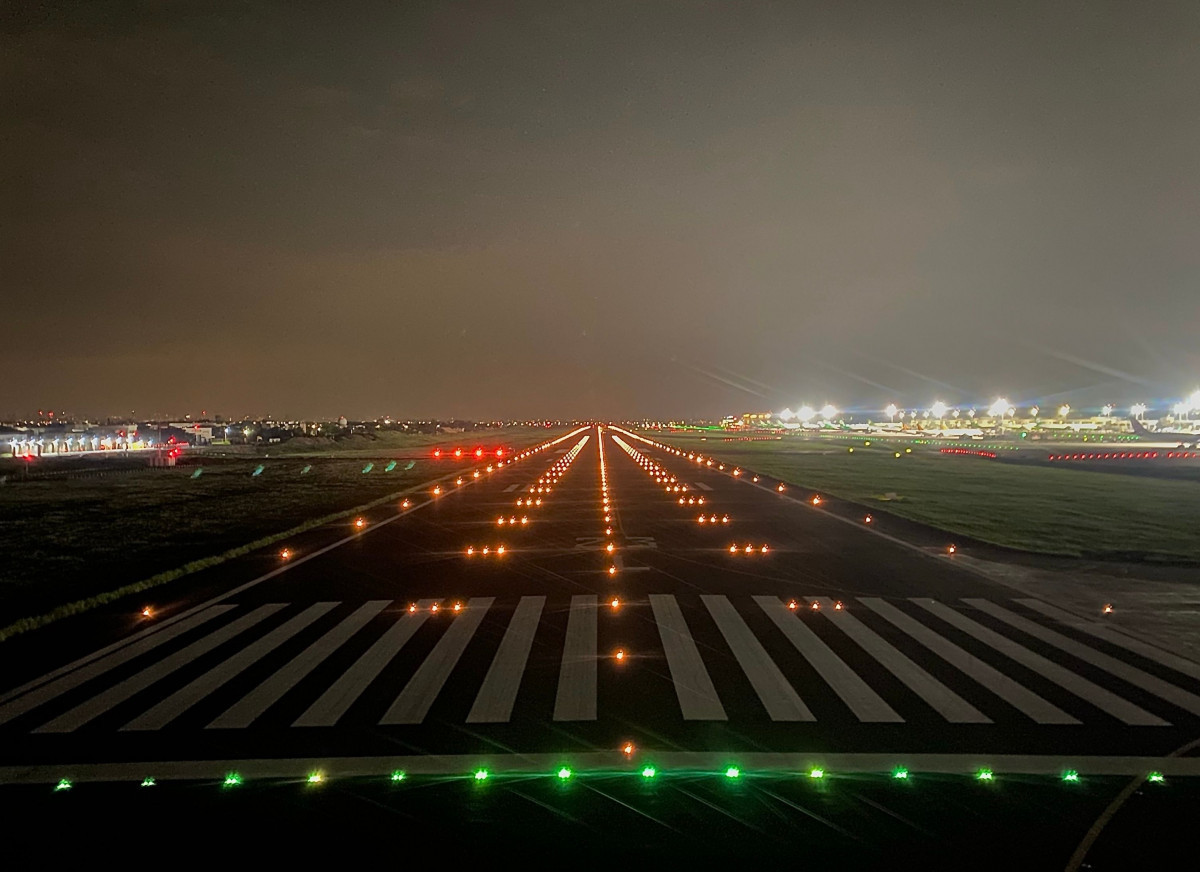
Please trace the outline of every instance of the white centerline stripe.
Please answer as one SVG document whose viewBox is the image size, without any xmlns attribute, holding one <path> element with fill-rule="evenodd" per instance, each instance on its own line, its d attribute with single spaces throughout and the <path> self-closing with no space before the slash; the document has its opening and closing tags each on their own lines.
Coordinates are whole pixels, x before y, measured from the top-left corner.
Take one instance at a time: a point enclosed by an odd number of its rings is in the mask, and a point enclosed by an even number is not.
<svg viewBox="0 0 1200 872">
<path fill-rule="evenodd" d="M 134 643 L 123 647 L 100 659 L 95 660 L 19 698 L 0 707 L 0 725 L 95 678 L 188 631 L 203 623 L 233 610 L 236 606 L 215 606 L 195 614 Z"/>
<path fill-rule="evenodd" d="M 795 614 L 776 596 L 754 596 L 755 601 L 861 722 L 904 722 L 903 718 L 897 713 L 855 672 L 840 658 Z"/>
<path fill-rule="evenodd" d="M 1039 724 L 1079 725 L 1079 720 L 1058 708 L 986 663 L 943 637 L 884 600 L 870 597 L 858 597 L 859 601 L 938 656 Z"/>
<path fill-rule="evenodd" d="M 276 603 L 261 606 L 106 690 L 32 731 L 36 733 L 61 733 L 74 731 L 176 671 L 192 663 L 199 658 L 286 607 L 284 603 Z"/>
<path fill-rule="evenodd" d="M 719 595 L 702 595 L 702 600 L 773 721 L 814 721 L 815 717 L 796 692 L 727 598 Z"/>
<path fill-rule="evenodd" d="M 912 598 L 913 602 L 965 633 L 1125 723 L 1131 725 L 1168 726 L 1168 722 L 1142 709 L 1004 636 L 967 618 L 944 604 L 924 598 Z"/>
<path fill-rule="evenodd" d="M 684 720 L 707 720 L 726 721 L 727 716 L 698 651 L 677 601 L 673 595 L 651 594 L 649 598 L 670 670 L 674 686 Z"/>
<path fill-rule="evenodd" d="M 166 698 L 121 728 L 122 731 L 155 730 L 162 728 L 200 701 L 293 637 L 336 606 L 336 602 L 323 602 L 315 604 L 216 666 Z"/>
<path fill-rule="evenodd" d="M 576 595 L 572 597 L 560 669 L 553 721 L 595 720 L 597 716 L 597 602 L 595 595 Z"/>
<path fill-rule="evenodd" d="M 993 723 L 990 719 L 919 666 L 888 642 L 848 612 L 834 610 L 831 599 L 820 597 L 809 599 L 819 603 L 826 617 L 904 684 L 951 723 Z"/>
<path fill-rule="evenodd" d="M 266 679 L 257 687 L 209 724 L 207 728 L 243 728 L 248 726 L 343 644 L 393 601 L 368 601 L 317 640 L 278 671 Z"/>
<path fill-rule="evenodd" d="M 545 602 L 546 596 L 528 596 L 521 598 L 467 718 L 467 723 L 493 723 L 509 721 Z"/>
<path fill-rule="evenodd" d="M 373 645 L 292 724 L 299 727 L 322 726 L 333 726 L 375 679 L 429 617 L 431 606 L 441 601 L 433 598 L 418 601 L 416 613 L 405 613 L 395 621 Z"/>
<path fill-rule="evenodd" d="M 418 724 L 422 722 L 494 601 L 493 597 L 471 598 L 462 612 L 456 614 L 450 627 L 443 635 L 380 721 L 380 725 L 399 724 Z"/>
</svg>

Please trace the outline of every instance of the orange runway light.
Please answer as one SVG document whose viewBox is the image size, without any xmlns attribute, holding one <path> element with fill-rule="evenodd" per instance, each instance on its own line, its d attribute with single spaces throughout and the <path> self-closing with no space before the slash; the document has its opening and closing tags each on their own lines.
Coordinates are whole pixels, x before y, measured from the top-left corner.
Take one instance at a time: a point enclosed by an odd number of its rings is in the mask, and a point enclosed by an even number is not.
<svg viewBox="0 0 1200 872">
<path fill-rule="evenodd" d="M 361 529 L 366 526 L 366 521 L 362 518 L 358 518 L 355 522 L 355 528 Z"/>
<path fill-rule="evenodd" d="M 844 609 L 844 604 L 839 600 L 835 601 L 833 605 L 834 609 L 839 611 Z"/>
<path fill-rule="evenodd" d="M 1109 614 L 1113 613 L 1114 609 L 1113 605 L 1110 603 L 1105 603 L 1102 609 L 1102 614 Z"/>
<path fill-rule="evenodd" d="M 820 608 L 820 602 L 815 600 L 810 603 L 810 609 L 817 612 Z"/>
<path fill-rule="evenodd" d="M 799 607 L 797 601 L 793 599 L 788 602 L 788 608 L 791 610 L 795 610 Z"/>
<path fill-rule="evenodd" d="M 627 758 L 633 755 L 636 749 L 634 744 L 631 742 L 627 742 L 622 746 L 621 751 Z"/>
<path fill-rule="evenodd" d="M 435 613 L 439 611 L 440 606 L 436 603 L 431 606 L 431 612 Z"/>
<path fill-rule="evenodd" d="M 417 609 L 416 605 L 414 604 L 409 604 L 408 608 L 408 612 L 411 613 L 415 613 Z"/>
<path fill-rule="evenodd" d="M 141 611 L 141 615 L 144 617 L 149 618 L 153 616 L 153 612 L 150 606 L 145 606 Z"/>
<path fill-rule="evenodd" d="M 291 552 L 289 548 L 285 548 L 281 550 L 279 555 L 281 559 L 285 561 L 291 558 Z"/>
</svg>

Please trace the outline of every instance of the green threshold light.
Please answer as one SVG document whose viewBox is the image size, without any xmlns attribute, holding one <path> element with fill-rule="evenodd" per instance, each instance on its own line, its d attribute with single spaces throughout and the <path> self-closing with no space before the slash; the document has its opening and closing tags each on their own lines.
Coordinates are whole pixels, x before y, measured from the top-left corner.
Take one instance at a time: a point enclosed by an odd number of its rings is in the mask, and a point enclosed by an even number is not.
<svg viewBox="0 0 1200 872">
<path fill-rule="evenodd" d="M 489 775 L 488 771 L 485 769 L 480 769 L 475 771 L 473 776 L 476 781 L 480 782 L 484 781 L 488 779 Z"/>
<path fill-rule="evenodd" d="M 69 790 L 74 786 L 70 779 L 64 778 L 58 781 L 54 789 L 56 792 Z"/>
<path fill-rule="evenodd" d="M 741 770 L 737 767 L 728 767 L 725 772 L 725 777 L 731 779 L 736 779 L 741 777 Z"/>
<path fill-rule="evenodd" d="M 907 780 L 909 777 L 909 771 L 903 767 L 898 767 L 892 771 L 892 778 L 898 780 Z"/>
<path fill-rule="evenodd" d="M 1148 781 L 1152 783 L 1163 783 L 1165 779 L 1162 773 L 1158 772 L 1153 772 L 1148 775 Z"/>
<path fill-rule="evenodd" d="M 397 770 L 391 773 L 390 779 L 392 783 L 397 783 L 404 781 L 406 777 L 406 773 L 400 770 Z"/>
<path fill-rule="evenodd" d="M 656 777 L 657 771 L 655 767 L 651 766 L 645 766 L 641 772 L 641 777 L 648 779 L 652 779 Z"/>
<path fill-rule="evenodd" d="M 994 773 L 989 769 L 981 769 L 976 774 L 977 781 L 986 782 L 994 781 Z"/>
<path fill-rule="evenodd" d="M 825 777 L 825 770 L 822 768 L 814 768 L 808 773 L 810 778 L 815 779 L 821 779 Z"/>
<path fill-rule="evenodd" d="M 154 777 L 147 776 L 141 781 L 140 786 L 143 787 L 151 787 L 156 785 L 156 781 Z"/>
<path fill-rule="evenodd" d="M 223 781 L 223 786 L 228 788 L 229 787 L 240 786 L 243 782 L 242 776 L 236 772 L 228 772 Z"/>
<path fill-rule="evenodd" d="M 1071 783 L 1078 782 L 1080 779 L 1079 773 L 1074 770 L 1066 770 L 1062 776 L 1062 781 Z"/>
<path fill-rule="evenodd" d="M 564 766 L 557 771 L 557 777 L 561 780 L 567 780 L 571 778 L 573 774 L 571 769 Z"/>
</svg>

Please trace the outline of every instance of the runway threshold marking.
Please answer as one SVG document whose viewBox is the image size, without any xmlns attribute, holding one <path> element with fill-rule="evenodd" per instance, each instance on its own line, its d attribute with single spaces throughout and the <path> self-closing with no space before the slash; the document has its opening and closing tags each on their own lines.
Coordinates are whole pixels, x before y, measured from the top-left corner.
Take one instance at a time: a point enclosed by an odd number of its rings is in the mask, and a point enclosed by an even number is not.
<svg viewBox="0 0 1200 872">
<path fill-rule="evenodd" d="M 651 594 L 649 598 L 662 643 L 683 718 L 689 721 L 727 721 L 727 716 L 676 599 L 673 595 Z"/>
<path fill-rule="evenodd" d="M 467 723 L 496 723 L 509 721 L 545 603 L 546 596 L 526 596 L 521 598 L 467 718 Z"/>
<path fill-rule="evenodd" d="M 482 753 L 451 755 L 340 757 L 242 758 L 184 761 L 154 760 L 107 763 L 69 763 L 0 767 L 0 785 L 25 784 L 54 784 L 66 777 L 76 784 L 141 780 L 151 773 L 157 782 L 209 780 L 222 781 L 231 770 L 247 781 L 274 779 L 302 782 L 316 769 L 327 779 L 377 777 L 388 778 L 398 770 L 410 776 L 458 776 L 468 780 L 481 765 L 492 775 L 544 775 L 551 778 L 568 758 L 575 773 L 635 774 L 650 762 L 666 777 L 674 770 L 692 776 L 707 771 L 722 776 L 732 759 L 737 761 L 745 777 L 758 773 L 794 777 L 819 765 L 831 778 L 841 774 L 873 774 L 889 777 L 898 766 L 907 769 L 911 775 L 928 774 L 974 776 L 982 767 L 992 770 L 1000 780 L 1007 775 L 1060 777 L 1065 770 L 1076 770 L 1082 777 L 1127 776 L 1200 777 L 1200 758 L 1179 756 L 1023 755 L 970 752 L 948 754 L 895 752 L 882 753 L 750 752 L 731 750 L 699 751 L 661 751 L 644 746 L 630 759 L 618 750 L 560 753 Z"/>
<path fill-rule="evenodd" d="M 553 717 L 554 721 L 589 721 L 597 719 L 597 599 L 595 595 L 576 595 L 572 597 L 559 675 L 555 706 Z"/>
</svg>

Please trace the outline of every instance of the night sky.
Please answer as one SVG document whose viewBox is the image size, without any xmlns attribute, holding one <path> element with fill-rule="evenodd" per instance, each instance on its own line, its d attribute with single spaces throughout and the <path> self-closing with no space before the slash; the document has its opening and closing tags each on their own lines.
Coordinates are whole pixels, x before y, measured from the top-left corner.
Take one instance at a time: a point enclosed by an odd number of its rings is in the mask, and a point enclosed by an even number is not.
<svg viewBox="0 0 1200 872">
<path fill-rule="evenodd" d="M 0 417 L 54 407 L 82 414 L 214 413 L 314 417 L 703 416 L 830 401 L 842 408 L 991 401 L 1096 403 L 1179 398 L 1200 382 L 1200 4 L 1193 2 L 639 3 L 4 3 L 0 41 L 0 366 Z"/>
</svg>

